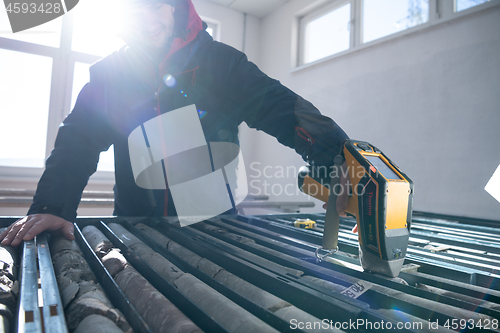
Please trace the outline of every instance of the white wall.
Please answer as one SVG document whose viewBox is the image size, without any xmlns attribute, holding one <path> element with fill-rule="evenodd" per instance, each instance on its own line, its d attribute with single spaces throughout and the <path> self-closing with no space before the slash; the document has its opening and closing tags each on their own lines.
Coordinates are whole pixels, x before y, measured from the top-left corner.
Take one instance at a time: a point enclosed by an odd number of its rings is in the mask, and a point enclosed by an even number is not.
<svg viewBox="0 0 500 333">
<path fill-rule="evenodd" d="M 253 16 L 247 14 L 246 22 L 245 47 L 243 47 L 244 20 L 244 14 L 235 10 L 203 0 L 192 0 L 193 3 L 198 14 L 204 18 L 208 18 L 220 22 L 221 36 L 220 41 L 242 51 L 244 50 L 250 60 L 257 63 L 259 54 L 259 32 L 260 20 Z"/>
<path fill-rule="evenodd" d="M 500 10 L 498 6 L 416 32 L 295 72 L 290 72 L 292 60 L 292 40 L 295 14 L 313 1 L 307 0 L 291 0 L 276 11 L 263 19 L 261 25 L 260 64 L 262 70 L 312 102 L 324 113 L 336 120 L 352 138 L 371 142 L 380 148 L 411 177 L 415 184 L 414 209 L 424 211 L 500 220 L 500 204 L 483 189 L 500 162 L 500 33 Z M 287 166 L 299 166 L 304 164 L 294 151 L 281 147 L 277 140 L 256 132 L 252 140 L 256 146 L 247 160 L 264 162 L 275 171 Z M 288 196 L 271 194 L 272 200 L 307 200 L 305 195 Z M 283 186 L 296 183 L 296 178 L 292 176 L 272 180 Z M 257 171 L 247 170 L 251 178 L 257 175 Z"/>
</svg>

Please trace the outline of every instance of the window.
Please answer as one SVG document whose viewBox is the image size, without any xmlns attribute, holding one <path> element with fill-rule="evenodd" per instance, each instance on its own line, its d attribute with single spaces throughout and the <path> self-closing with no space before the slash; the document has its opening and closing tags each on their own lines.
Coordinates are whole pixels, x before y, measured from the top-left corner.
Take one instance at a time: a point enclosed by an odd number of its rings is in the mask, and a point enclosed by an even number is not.
<svg viewBox="0 0 500 333">
<path fill-rule="evenodd" d="M 455 10 L 455 12 L 457 12 L 476 6 L 490 1 L 491 0 L 454 0 Z"/>
<path fill-rule="evenodd" d="M 484 10 L 500 4 L 500 0 L 323 0 L 315 3 L 296 15 L 298 30 L 297 56 L 292 57 L 297 66 L 297 70 L 311 63 L 317 63 L 324 59 L 329 59 L 353 52 L 372 45 L 441 23 L 478 11 Z"/>
<path fill-rule="evenodd" d="M 43 167 L 45 159 L 49 106 L 49 102 L 52 70 L 52 58 L 7 50 L 0 49 L 0 72 L 2 76 L 0 83 L 0 141 L 2 146 L 0 150 L 0 165 L 9 166 L 32 167 Z"/>
<path fill-rule="evenodd" d="M 428 0 L 363 0 L 363 44 L 371 41 L 427 22 L 429 18 L 429 5 Z"/>
<path fill-rule="evenodd" d="M 350 45 L 350 28 L 349 28 L 351 13 L 350 2 L 344 5 L 306 23 L 305 32 L 305 52 L 304 56 L 305 62 L 311 62 L 348 49 Z"/>
<path fill-rule="evenodd" d="M 321 11 L 305 17 L 302 22 L 303 50 L 302 58 L 304 63 L 312 62 L 320 59 L 349 49 L 350 45 L 351 3 L 344 3 L 339 6 L 335 6 L 327 11 Z"/>
<path fill-rule="evenodd" d="M 82 2 L 66 15 L 42 25 L 23 32 L 12 34 L 6 11 L 0 9 L 0 72 L 2 76 L 0 83 L 0 139 L 2 143 L 0 151 L 0 167 L 18 167 L 43 168 L 45 160 L 51 150 L 59 124 L 74 106 L 78 94 L 85 83 L 89 81 L 89 66 L 101 57 L 117 49 L 124 44 L 117 36 L 116 29 L 120 24 L 114 20 L 119 15 L 111 15 L 114 1 L 108 1 L 104 4 L 97 0 L 88 0 Z M 114 171 L 113 147 L 101 154 L 97 171 Z M 64 23 L 64 31 L 73 31 L 72 37 L 60 33 Z M 72 79 L 73 84 L 68 92 L 65 83 Z M 66 100 L 59 96 L 69 96 Z"/>
</svg>

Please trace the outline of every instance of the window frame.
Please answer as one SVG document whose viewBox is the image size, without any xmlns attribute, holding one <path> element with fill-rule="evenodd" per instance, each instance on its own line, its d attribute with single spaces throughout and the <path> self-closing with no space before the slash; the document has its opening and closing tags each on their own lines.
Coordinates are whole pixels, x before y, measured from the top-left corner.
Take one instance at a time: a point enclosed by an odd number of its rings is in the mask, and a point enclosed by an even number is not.
<svg viewBox="0 0 500 333">
<path fill-rule="evenodd" d="M 391 40 L 426 29 L 439 24 L 481 11 L 500 5 L 500 0 L 491 0 L 485 3 L 480 4 L 458 12 L 455 11 L 455 1 L 443 0 L 429 0 L 429 20 L 425 23 L 364 43 L 362 42 L 363 10 L 363 0 L 319 0 L 311 5 L 296 13 L 293 25 L 297 31 L 292 33 L 295 40 L 294 47 L 292 51 L 292 64 L 291 73 L 335 59 Z M 309 63 L 304 63 L 305 31 L 305 25 L 311 21 L 310 17 L 319 17 L 328 13 L 347 2 L 351 2 L 351 47 L 346 50 Z"/>
<path fill-rule="evenodd" d="M 76 62 L 91 64 L 104 57 L 75 51 L 71 49 L 75 11 L 71 11 L 62 16 L 60 42 L 58 47 L 44 45 L 11 39 L 4 37 L 0 37 L 0 48 L 9 51 L 15 51 L 34 55 L 50 57 L 53 61 L 51 79 L 46 143 L 45 148 L 45 161 L 48 157 L 53 149 L 59 126 L 71 110 L 71 104 L 74 68 Z M 45 169 L 45 167 L 22 167 L 6 166 L 0 165 L 0 181 L 5 182 L 19 184 L 19 187 L 28 188 L 36 186 L 40 177 Z M 114 184 L 114 171 L 98 171 L 93 174 L 89 183 L 94 183 L 102 185 L 110 185 Z"/>
<path fill-rule="evenodd" d="M 353 27 L 355 11 L 354 4 L 355 6 L 355 0 L 337 0 L 330 3 L 315 9 L 300 18 L 299 23 L 299 37 L 298 46 L 299 44 L 298 60 L 299 64 L 303 64 L 304 62 L 306 51 L 306 40 L 305 36 L 306 26 L 311 22 L 340 8 L 345 5 L 350 4 L 350 11 L 351 15 L 349 23 L 349 29 L 350 33 L 349 40 L 349 48 L 343 51 L 335 53 L 325 58 L 326 58 L 342 54 L 350 50 L 354 45 Z M 309 63 L 311 63 L 322 60 L 323 58 Z"/>
</svg>

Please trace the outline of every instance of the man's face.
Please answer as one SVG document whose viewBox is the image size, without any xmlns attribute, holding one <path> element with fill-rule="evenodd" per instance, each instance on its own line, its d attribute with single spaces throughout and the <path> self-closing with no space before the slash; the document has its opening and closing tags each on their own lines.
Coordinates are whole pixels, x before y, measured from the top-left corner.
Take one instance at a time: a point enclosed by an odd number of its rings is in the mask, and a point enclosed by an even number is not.
<svg viewBox="0 0 500 333">
<path fill-rule="evenodd" d="M 155 51 L 159 51 L 166 47 L 171 41 L 174 25 L 174 15 L 175 7 L 168 4 L 160 3 L 142 6 L 133 10 L 129 15 L 131 26 L 130 25 L 131 31 L 136 37 L 138 43 L 148 50 Z"/>
</svg>

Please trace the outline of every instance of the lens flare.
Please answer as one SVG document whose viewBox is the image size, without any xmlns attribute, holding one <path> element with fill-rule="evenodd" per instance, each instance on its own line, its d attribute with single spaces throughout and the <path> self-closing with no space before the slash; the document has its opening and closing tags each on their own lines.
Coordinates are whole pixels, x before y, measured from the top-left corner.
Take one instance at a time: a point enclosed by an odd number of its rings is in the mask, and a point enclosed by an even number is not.
<svg viewBox="0 0 500 333">
<path fill-rule="evenodd" d="M 163 79 L 166 85 L 171 88 L 175 86 L 176 84 L 176 80 L 172 75 L 168 74 L 164 76 Z"/>
<path fill-rule="evenodd" d="M 202 119 L 206 116 L 207 112 L 206 111 L 198 110 L 198 114 L 200 119 Z"/>
</svg>

